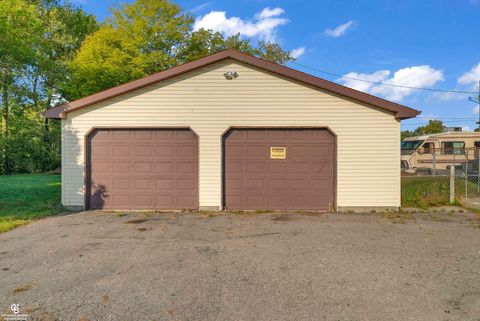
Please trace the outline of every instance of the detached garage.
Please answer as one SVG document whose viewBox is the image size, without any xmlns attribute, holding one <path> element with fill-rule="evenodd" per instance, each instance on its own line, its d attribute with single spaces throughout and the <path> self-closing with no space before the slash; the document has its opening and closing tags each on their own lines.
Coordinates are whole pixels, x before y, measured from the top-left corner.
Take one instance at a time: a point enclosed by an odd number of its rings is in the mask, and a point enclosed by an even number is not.
<svg viewBox="0 0 480 321">
<path fill-rule="evenodd" d="M 341 210 L 398 208 L 400 204 L 400 120 L 415 117 L 419 111 L 344 87 L 298 71 L 231 50 L 227 50 L 45 111 L 45 117 L 62 120 L 62 204 L 68 208 L 142 210 L 191 209 L 274 210 Z"/>
</svg>

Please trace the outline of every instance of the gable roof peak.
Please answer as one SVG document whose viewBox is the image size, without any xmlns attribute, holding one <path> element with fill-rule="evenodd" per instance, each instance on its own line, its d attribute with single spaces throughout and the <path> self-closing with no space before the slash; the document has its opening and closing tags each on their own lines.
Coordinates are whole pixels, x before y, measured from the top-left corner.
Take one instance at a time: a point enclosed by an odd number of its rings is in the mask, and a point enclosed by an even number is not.
<svg viewBox="0 0 480 321">
<path fill-rule="evenodd" d="M 231 49 L 227 49 L 187 63 L 114 87 L 100 92 L 59 106 L 45 111 L 42 113 L 46 118 L 59 119 L 65 118 L 68 113 L 127 93 L 153 84 L 158 82 L 172 78 L 196 69 L 230 58 L 280 76 L 294 80 L 328 92 L 361 102 L 384 110 L 388 112 L 392 112 L 397 119 L 405 119 L 412 118 L 420 114 L 420 111 L 362 92 L 328 81 L 300 71 Z"/>
</svg>

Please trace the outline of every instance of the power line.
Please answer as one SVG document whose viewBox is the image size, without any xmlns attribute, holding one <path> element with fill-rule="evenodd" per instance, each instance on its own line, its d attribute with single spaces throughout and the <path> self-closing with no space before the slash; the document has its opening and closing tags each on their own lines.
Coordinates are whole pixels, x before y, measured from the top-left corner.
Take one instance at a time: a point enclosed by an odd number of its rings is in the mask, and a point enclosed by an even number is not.
<svg viewBox="0 0 480 321">
<path fill-rule="evenodd" d="M 394 84 L 390 84 L 381 82 L 369 81 L 364 79 L 349 77 L 342 75 L 326 71 L 311 67 L 295 62 L 291 62 L 291 63 L 306 69 L 310 69 L 311 70 L 341 78 L 368 83 L 383 86 L 403 88 L 415 90 L 419 90 L 437 92 L 451 93 L 460 94 L 476 94 L 476 92 L 470 91 L 455 90 L 445 89 L 439 89 L 419 87 L 410 86 Z"/>
<path fill-rule="evenodd" d="M 423 116 L 416 116 L 416 118 L 422 118 L 428 120 L 473 120 L 471 121 L 476 120 L 475 118 L 467 117 L 441 117 Z"/>
<path fill-rule="evenodd" d="M 472 122 L 476 123 L 476 120 L 458 120 L 456 121 L 442 121 L 443 124 L 461 124 L 467 122 L 469 123 Z M 402 125 L 408 126 L 413 125 L 425 125 L 429 123 L 426 120 L 425 122 L 407 123 L 403 123 L 402 121 Z"/>
</svg>

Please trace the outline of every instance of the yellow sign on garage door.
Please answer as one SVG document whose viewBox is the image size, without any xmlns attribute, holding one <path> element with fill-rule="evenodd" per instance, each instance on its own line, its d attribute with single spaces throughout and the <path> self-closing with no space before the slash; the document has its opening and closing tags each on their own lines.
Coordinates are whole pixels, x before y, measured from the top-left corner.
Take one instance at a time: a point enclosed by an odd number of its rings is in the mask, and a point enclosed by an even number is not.
<svg viewBox="0 0 480 321">
<path fill-rule="evenodd" d="M 286 147 L 270 147 L 270 159 L 286 159 L 286 153 L 287 155 Z"/>
</svg>

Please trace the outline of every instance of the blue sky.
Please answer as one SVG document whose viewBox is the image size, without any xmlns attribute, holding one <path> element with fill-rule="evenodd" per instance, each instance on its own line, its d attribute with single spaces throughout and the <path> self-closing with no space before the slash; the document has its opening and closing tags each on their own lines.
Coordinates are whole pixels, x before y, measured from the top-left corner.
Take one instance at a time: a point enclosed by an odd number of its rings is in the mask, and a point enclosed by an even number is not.
<svg viewBox="0 0 480 321">
<path fill-rule="evenodd" d="M 304 66 L 354 78 L 419 87 L 476 91 L 476 81 L 480 80 L 480 0 L 319 0 L 315 1 L 257 0 L 197 0 L 193 1 L 176 1 L 197 18 L 196 26 L 216 29 L 226 34 L 238 32 L 255 41 L 262 39 L 277 41 L 284 48 L 300 54 L 297 62 Z M 463 126 L 467 129 L 475 129 L 478 115 L 475 109 L 476 105 L 468 100 L 469 94 L 446 94 L 372 85 L 367 83 L 325 74 L 291 63 L 290 67 L 398 102 L 422 111 L 422 117 L 402 122 L 402 129 L 411 129 L 428 122 L 429 117 L 441 119 L 449 126 Z M 94 14 L 102 21 L 109 13 L 108 8 L 120 2 L 113 0 L 96 1 L 92 0 L 75 0 L 76 4 L 80 5 L 87 11 Z"/>
</svg>

